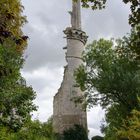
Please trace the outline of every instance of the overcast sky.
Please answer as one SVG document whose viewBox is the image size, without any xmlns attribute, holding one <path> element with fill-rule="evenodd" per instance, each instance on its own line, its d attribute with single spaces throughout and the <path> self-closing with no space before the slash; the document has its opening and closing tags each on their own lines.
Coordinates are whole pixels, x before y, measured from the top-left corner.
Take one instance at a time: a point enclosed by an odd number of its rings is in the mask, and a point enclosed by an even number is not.
<svg viewBox="0 0 140 140">
<path fill-rule="evenodd" d="M 24 13 L 27 17 L 28 23 L 24 26 L 23 30 L 25 34 L 29 36 L 29 40 L 28 47 L 25 54 L 26 61 L 22 73 L 26 80 L 28 85 L 32 85 L 33 89 L 36 91 L 37 95 L 35 102 L 35 104 L 39 106 L 38 110 L 33 117 L 38 119 L 44 122 L 52 115 L 52 105 L 53 97 L 59 88 L 62 81 L 63 73 L 63 68 L 66 64 L 65 59 L 65 53 L 62 48 L 66 45 L 66 40 L 62 37 L 64 37 L 63 31 L 66 27 L 70 26 L 70 16 L 67 12 L 71 10 L 71 0 L 22 0 L 22 3 L 25 8 Z M 82 27 L 89 37 L 88 43 L 95 39 L 104 38 L 108 38 L 112 37 L 116 38 L 124 36 L 125 34 L 129 32 L 130 28 L 128 24 L 129 7 L 122 3 L 122 0 L 108 0 L 108 2 L 105 10 L 99 11 L 94 11 L 87 9 L 82 9 Z M 88 121 L 90 133 L 90 137 L 99 134 L 100 134 L 100 127 L 102 119 L 103 119 L 104 113 L 99 107 L 94 107 L 88 114 Z"/>
</svg>

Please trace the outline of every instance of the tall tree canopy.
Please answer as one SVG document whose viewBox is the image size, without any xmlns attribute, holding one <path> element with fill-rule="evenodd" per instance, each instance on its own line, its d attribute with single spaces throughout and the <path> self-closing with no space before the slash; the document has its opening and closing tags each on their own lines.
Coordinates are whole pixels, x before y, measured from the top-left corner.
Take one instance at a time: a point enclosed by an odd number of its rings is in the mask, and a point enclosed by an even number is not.
<svg viewBox="0 0 140 140">
<path fill-rule="evenodd" d="M 27 43 L 27 36 L 24 36 L 21 29 L 24 24 L 26 20 L 25 16 L 22 16 L 22 13 L 23 7 L 20 2 L 20 0 L 0 0 L 0 126 L 6 126 L 15 131 L 17 131 L 30 117 L 30 112 L 36 109 L 35 105 L 33 103 L 33 99 L 35 98 L 35 94 L 31 87 L 26 86 L 26 83 L 24 79 L 21 75 L 20 73 L 20 69 L 22 68 L 24 60 L 23 55 L 23 53 L 26 47 Z"/>
<path fill-rule="evenodd" d="M 113 40 L 107 40 L 101 39 L 98 41 L 93 41 L 93 43 L 88 45 L 83 55 L 83 59 L 85 63 L 85 65 L 81 65 L 77 71 L 76 74 L 76 79 L 80 86 L 82 90 L 86 90 L 86 95 L 88 98 L 87 102 L 94 104 L 100 103 L 103 107 L 105 107 L 111 104 L 116 103 L 120 103 L 130 107 L 129 108 L 137 104 L 136 100 L 138 95 L 139 97 L 139 93 L 140 89 L 138 85 L 140 84 L 139 67 L 139 56 L 136 52 L 132 50 L 130 44 L 131 44 L 129 40 L 134 36 L 134 32 L 137 32 L 133 30 L 131 35 L 127 37 L 124 37 L 121 41 L 121 39 L 115 41 Z"/>
<path fill-rule="evenodd" d="M 97 41 L 93 41 L 93 43 L 88 45 L 83 55 L 83 59 L 85 63 L 78 68 L 75 74 L 78 85 L 85 93 L 84 97 L 77 99 L 78 101 L 82 102 L 86 105 L 92 106 L 95 105 L 100 104 L 106 111 L 105 117 L 107 124 L 103 129 L 103 131 L 106 135 L 106 140 L 115 140 L 118 135 L 118 130 L 122 129 L 122 125 L 124 120 L 131 117 L 131 113 L 133 110 L 140 111 L 140 104 L 138 98 L 140 95 L 140 64 L 139 57 L 140 55 L 137 47 L 139 46 L 140 38 L 133 40 L 137 33 L 137 28 L 134 28 L 129 36 L 124 37 L 123 39 L 113 40 L 107 40 L 101 39 Z M 134 127 L 132 126 L 128 126 L 132 129 Z"/>
</svg>

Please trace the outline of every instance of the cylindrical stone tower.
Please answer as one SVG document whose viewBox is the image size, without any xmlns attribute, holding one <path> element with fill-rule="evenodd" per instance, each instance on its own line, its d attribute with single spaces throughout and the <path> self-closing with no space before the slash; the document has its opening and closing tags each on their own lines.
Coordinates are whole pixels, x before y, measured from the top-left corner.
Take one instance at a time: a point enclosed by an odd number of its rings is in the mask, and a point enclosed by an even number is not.
<svg viewBox="0 0 140 140">
<path fill-rule="evenodd" d="M 77 69 L 82 62 L 81 55 L 84 49 L 84 46 L 87 40 L 87 38 L 86 33 L 81 30 L 81 19 L 80 4 L 80 0 L 76 1 L 78 2 L 73 2 L 72 8 L 72 12 L 70 12 L 71 16 L 71 27 L 66 28 L 64 32 L 66 36 L 67 40 L 67 46 L 63 49 L 67 49 L 66 56 L 67 65 L 65 68 L 64 74 L 63 81 L 60 88 L 57 93 L 54 97 L 53 108 L 53 128 L 56 133 L 58 133 L 62 134 L 64 130 L 68 129 L 72 127 L 76 124 L 81 125 L 85 128 L 87 129 L 87 120 L 86 111 L 82 110 L 82 106 L 79 104 L 75 104 L 75 103 L 72 99 L 79 96 L 83 94 L 81 90 L 77 87 L 75 85 L 76 83 L 73 75 L 75 70 Z"/>
</svg>

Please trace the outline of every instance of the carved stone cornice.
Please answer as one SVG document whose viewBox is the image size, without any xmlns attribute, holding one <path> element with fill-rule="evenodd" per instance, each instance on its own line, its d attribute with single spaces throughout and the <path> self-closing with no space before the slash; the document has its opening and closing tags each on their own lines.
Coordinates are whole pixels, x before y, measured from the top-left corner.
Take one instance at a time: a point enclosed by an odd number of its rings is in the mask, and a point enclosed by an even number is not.
<svg viewBox="0 0 140 140">
<path fill-rule="evenodd" d="M 73 39 L 78 40 L 82 42 L 83 42 L 84 46 L 86 44 L 87 40 L 88 37 L 84 31 L 77 29 L 75 29 L 71 27 L 67 27 L 65 31 L 64 29 L 64 34 L 65 34 L 67 39 Z"/>
</svg>

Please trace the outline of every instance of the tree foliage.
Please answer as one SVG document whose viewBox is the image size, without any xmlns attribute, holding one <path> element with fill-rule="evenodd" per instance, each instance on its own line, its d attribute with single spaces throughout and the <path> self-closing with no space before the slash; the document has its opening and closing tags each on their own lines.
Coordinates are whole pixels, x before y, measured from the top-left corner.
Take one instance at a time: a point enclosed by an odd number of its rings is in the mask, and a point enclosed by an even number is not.
<svg viewBox="0 0 140 140">
<path fill-rule="evenodd" d="M 104 138 L 100 136 L 94 136 L 94 138 L 93 136 L 91 140 L 103 140 Z"/>
<path fill-rule="evenodd" d="M 22 55 L 23 55 L 24 48 L 25 50 L 27 44 L 26 39 L 27 41 L 27 36 L 24 36 L 21 30 L 21 28 L 26 21 L 25 17 L 23 16 L 22 15 L 22 10 L 23 8 L 19 0 L 1 0 L 0 3 L 0 127 L 5 126 L 9 129 L 16 131 L 21 128 L 24 123 L 31 117 L 30 113 L 34 110 L 36 110 L 36 108 L 34 104 L 33 103 L 33 99 L 35 99 L 35 94 L 32 88 L 26 85 L 25 79 L 21 76 L 20 72 L 21 67 L 22 68 L 24 60 Z"/>
<path fill-rule="evenodd" d="M 120 139 L 136 140 L 139 140 L 140 138 L 140 111 L 135 109 L 130 113 L 132 114 L 128 117 L 126 118 L 128 119 L 124 120 L 122 127 L 117 131 L 117 137 Z"/>
<path fill-rule="evenodd" d="M 140 106 L 139 102 L 138 97 L 140 97 L 140 64 L 139 57 L 140 55 L 138 50 L 140 38 L 137 35 L 137 28 L 134 28 L 131 34 L 127 36 L 122 39 L 114 40 L 107 40 L 101 39 L 97 41 L 93 41 L 93 43 L 88 45 L 83 55 L 83 59 L 85 64 L 80 66 L 75 73 L 77 82 L 80 87 L 85 93 L 84 97 L 78 98 L 78 101 L 83 102 L 87 105 L 87 103 L 90 107 L 94 105 L 100 104 L 106 111 L 105 117 L 107 124 L 103 129 L 105 134 L 105 139 L 110 140 L 116 140 L 118 130 L 122 128 L 123 121 L 127 119 L 127 117 L 131 117 L 131 113 L 134 109 L 138 111 L 140 110 Z M 86 103 L 85 101 L 86 98 Z"/>
<path fill-rule="evenodd" d="M 9 132 L 7 128 L 5 127 L 0 127 L 0 140 L 53 140 L 52 137 L 53 134 L 52 129 L 52 119 L 50 118 L 47 122 L 43 123 L 42 124 L 39 120 L 35 120 L 33 121 L 29 120 L 21 129 L 20 131 L 16 132 Z"/>
<path fill-rule="evenodd" d="M 7 45 L 7 41 L 9 41 L 9 39 L 14 41 L 16 45 L 17 52 L 21 52 L 22 53 L 26 46 L 26 41 L 28 37 L 23 35 L 21 28 L 26 22 L 26 17 L 24 16 L 22 16 L 23 7 L 20 2 L 20 0 L 1 0 L 0 3 L 0 35 L 0 43 L 3 44 Z"/>
<path fill-rule="evenodd" d="M 125 42 L 127 45 L 127 47 L 128 45 L 131 50 L 132 51 L 134 51 L 132 52 L 137 54 L 137 58 L 135 58 L 139 60 L 140 58 L 140 25 L 139 25 L 137 26 L 133 28 L 132 28 L 130 36 L 126 37 L 124 37 Z"/>
<path fill-rule="evenodd" d="M 80 86 L 82 90 L 86 90 L 87 103 L 96 104 L 100 103 L 102 107 L 105 107 L 109 105 L 114 103 L 118 103 L 128 107 L 128 105 L 130 109 L 134 107 L 134 105 L 137 106 L 137 96 L 139 93 L 140 89 L 138 85 L 140 84 L 139 78 L 139 61 L 136 60 L 136 54 L 131 53 L 132 51 L 128 48 L 124 42 L 120 40 L 115 43 L 117 43 L 116 47 L 113 47 L 113 42 L 110 40 L 105 40 L 101 39 L 98 41 L 94 41 L 92 44 L 88 45 L 88 46 L 83 57 L 86 66 L 83 65 L 77 70 L 76 75 L 77 75 L 76 79 Z"/>
<path fill-rule="evenodd" d="M 64 131 L 63 136 L 63 140 L 80 140 L 78 139 L 83 140 L 88 140 L 87 133 L 85 129 L 81 126 L 79 125 L 75 125 L 74 127 Z"/>
</svg>

